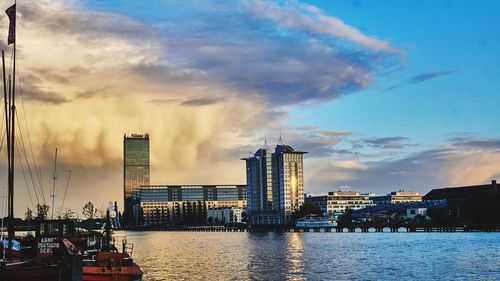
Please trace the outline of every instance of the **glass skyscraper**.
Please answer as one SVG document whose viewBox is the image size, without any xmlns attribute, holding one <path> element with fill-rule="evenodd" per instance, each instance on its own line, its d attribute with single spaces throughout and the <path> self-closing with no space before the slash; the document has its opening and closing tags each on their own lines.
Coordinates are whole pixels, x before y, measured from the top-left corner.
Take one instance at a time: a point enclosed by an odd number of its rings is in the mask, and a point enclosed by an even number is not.
<svg viewBox="0 0 500 281">
<path fill-rule="evenodd" d="M 263 147 L 256 152 L 253 157 L 243 158 L 246 162 L 247 188 L 247 211 L 250 224 L 258 225 L 275 224 L 285 224 L 290 222 L 291 214 L 299 208 L 304 203 L 303 172 L 303 156 L 306 152 L 296 151 L 288 145 L 278 144 L 273 154 L 266 143 Z"/>
<path fill-rule="evenodd" d="M 141 186 L 148 186 L 150 183 L 150 155 L 149 134 L 132 134 L 124 136 L 124 185 L 124 199 L 131 198 L 134 192 L 138 191 Z"/>
</svg>

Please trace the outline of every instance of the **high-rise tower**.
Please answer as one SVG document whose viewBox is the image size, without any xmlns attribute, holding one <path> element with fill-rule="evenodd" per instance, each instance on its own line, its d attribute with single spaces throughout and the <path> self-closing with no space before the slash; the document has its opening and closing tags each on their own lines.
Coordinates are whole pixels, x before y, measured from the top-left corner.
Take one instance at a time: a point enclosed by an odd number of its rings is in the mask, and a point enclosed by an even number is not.
<svg viewBox="0 0 500 281">
<path fill-rule="evenodd" d="M 243 158 L 246 162 L 247 186 L 247 208 L 248 222 L 250 225 L 279 224 L 285 224 L 291 222 L 291 214 L 300 208 L 304 201 L 303 174 L 303 156 L 306 152 L 296 151 L 289 146 L 280 143 L 276 147 L 273 154 L 267 144 L 256 152 L 253 157 Z"/>
<path fill-rule="evenodd" d="M 142 186 L 150 185 L 150 157 L 149 134 L 132 134 L 130 135 L 124 135 L 124 184 L 124 199 L 132 197 L 132 194 L 138 190 Z"/>
</svg>

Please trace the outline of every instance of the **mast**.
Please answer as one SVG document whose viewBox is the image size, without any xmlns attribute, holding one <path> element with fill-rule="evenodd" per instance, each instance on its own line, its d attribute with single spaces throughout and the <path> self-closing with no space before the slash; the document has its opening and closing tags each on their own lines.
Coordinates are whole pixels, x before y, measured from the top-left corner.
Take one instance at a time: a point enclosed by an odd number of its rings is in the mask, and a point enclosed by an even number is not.
<svg viewBox="0 0 500 281">
<path fill-rule="evenodd" d="M 5 66 L 5 57 L 4 50 L 2 50 L 2 65 L 3 75 L 4 97 L 4 106 L 6 118 L 5 117 L 6 125 L 6 133 L 7 151 L 8 169 L 7 173 L 8 181 L 8 186 L 9 188 L 6 195 L 7 199 L 8 209 L 7 221 L 8 229 L 8 234 L 7 234 L 9 241 L 9 246 L 11 243 L 11 238 L 10 207 L 10 187 L 11 175 L 10 171 L 11 169 L 10 162 L 11 157 L 10 142 L 10 124 L 9 120 L 10 112 L 9 107 L 10 109 L 10 89 L 8 94 Z M 3 227 L 3 217 L 2 219 L 2 229 Z M 5 253 L 3 256 L 5 257 Z M 10 85 L 10 80 L 9 83 Z M 2 239 L 3 241 L 3 236 Z"/>
<path fill-rule="evenodd" d="M 52 200 L 52 214 L 51 218 L 54 219 L 54 203 L 56 195 L 55 193 L 55 189 L 57 177 L 57 152 L 58 150 L 56 146 L 55 153 L 54 167 L 53 174 L 53 183 L 52 196 L 51 194 Z"/>
<path fill-rule="evenodd" d="M 9 74 L 9 111 L 7 115 L 9 119 L 6 123 L 10 123 L 7 129 L 10 133 L 8 134 L 8 142 L 10 142 L 8 146 L 8 186 L 8 248 L 11 249 L 13 240 L 15 235 L 14 226 L 14 176 L 15 132 L 15 114 L 16 110 L 15 103 L 16 61 L 16 42 L 15 38 L 16 20 L 16 2 L 5 11 L 8 16 L 10 21 L 9 30 L 8 45 L 13 44 L 13 62 L 12 85 L 11 83 Z M 4 74 L 5 76 L 5 69 Z"/>
</svg>

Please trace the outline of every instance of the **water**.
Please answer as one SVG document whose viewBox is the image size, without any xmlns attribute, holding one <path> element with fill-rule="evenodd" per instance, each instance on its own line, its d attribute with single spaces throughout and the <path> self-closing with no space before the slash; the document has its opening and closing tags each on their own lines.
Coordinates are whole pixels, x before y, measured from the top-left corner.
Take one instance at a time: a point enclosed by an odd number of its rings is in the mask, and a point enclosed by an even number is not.
<svg viewBox="0 0 500 281">
<path fill-rule="evenodd" d="M 129 242 L 134 244 L 134 258 L 145 273 L 143 280 L 147 281 L 160 280 L 358 280 L 500 280 L 500 233 L 280 233 L 253 234 L 247 233 L 162 232 L 118 232 L 116 236 L 127 236 Z"/>
</svg>

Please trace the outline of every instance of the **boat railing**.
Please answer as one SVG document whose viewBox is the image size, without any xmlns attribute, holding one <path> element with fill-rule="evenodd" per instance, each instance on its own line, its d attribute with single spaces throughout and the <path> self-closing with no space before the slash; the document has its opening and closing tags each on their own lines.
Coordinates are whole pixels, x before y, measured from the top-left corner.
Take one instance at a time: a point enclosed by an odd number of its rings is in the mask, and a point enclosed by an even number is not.
<svg viewBox="0 0 500 281">
<path fill-rule="evenodd" d="M 132 257 L 134 246 L 134 245 L 135 244 L 125 243 L 123 247 L 123 252 L 128 254 L 131 258 Z"/>
</svg>

